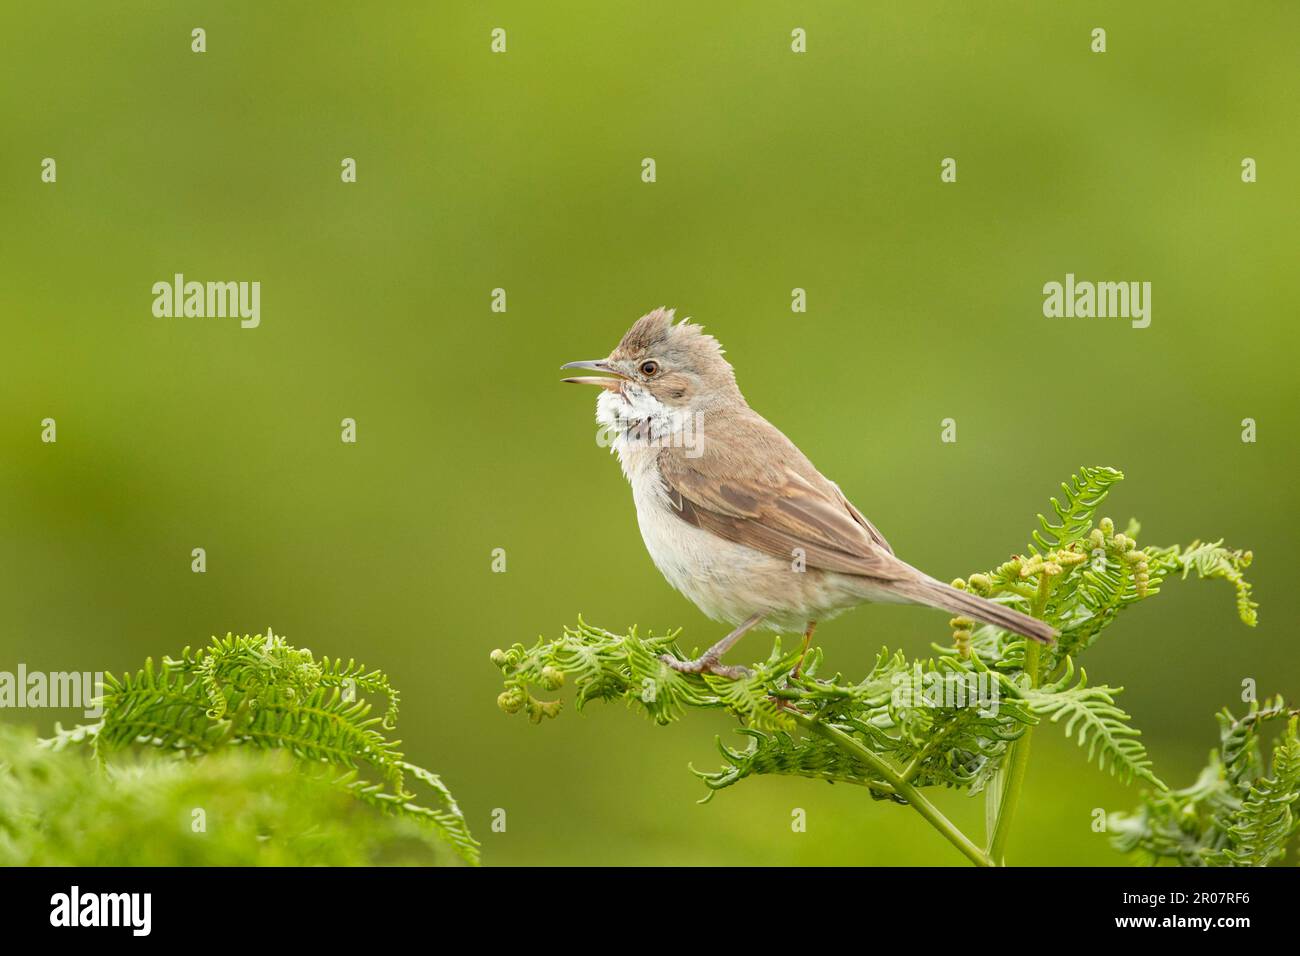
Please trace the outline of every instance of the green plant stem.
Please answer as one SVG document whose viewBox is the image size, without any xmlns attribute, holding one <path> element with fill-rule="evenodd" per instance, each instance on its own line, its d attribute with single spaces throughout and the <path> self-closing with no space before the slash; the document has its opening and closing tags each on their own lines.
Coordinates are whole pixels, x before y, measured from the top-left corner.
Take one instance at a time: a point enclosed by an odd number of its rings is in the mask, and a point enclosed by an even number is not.
<svg viewBox="0 0 1300 956">
<path fill-rule="evenodd" d="M 987 854 L 995 866 L 1005 866 L 1005 849 L 1027 771 L 1033 727 L 1026 727 L 1022 735 L 1012 746 L 1007 777 L 998 808 L 993 832 L 990 836 Z M 1030 687 L 1038 687 L 1038 674 L 1041 644 L 1027 638 L 1023 672 L 1028 678 Z M 1044 572 L 1040 578 L 1039 587 L 1031 612 L 1033 616 L 1041 618 L 1050 592 L 1050 577 Z"/>
<path fill-rule="evenodd" d="M 976 865 L 985 867 L 994 865 L 989 857 L 950 821 L 915 787 L 901 776 L 890 764 L 843 731 L 803 714 L 790 714 L 806 729 L 826 739 L 850 755 L 865 763 L 892 785 L 897 794 L 902 797 L 954 846 Z"/>
<path fill-rule="evenodd" d="M 995 865 L 1005 866 L 1005 848 L 1027 770 L 1031 741 L 1032 727 L 1027 727 L 1019 739 L 1013 744 L 1006 784 L 997 815 L 997 820 L 987 853 Z M 1026 649 L 1025 667 L 1027 673 L 1031 674 L 1031 686 L 1036 686 L 1035 677 L 1039 655 L 1039 645 L 1031 641 Z"/>
</svg>

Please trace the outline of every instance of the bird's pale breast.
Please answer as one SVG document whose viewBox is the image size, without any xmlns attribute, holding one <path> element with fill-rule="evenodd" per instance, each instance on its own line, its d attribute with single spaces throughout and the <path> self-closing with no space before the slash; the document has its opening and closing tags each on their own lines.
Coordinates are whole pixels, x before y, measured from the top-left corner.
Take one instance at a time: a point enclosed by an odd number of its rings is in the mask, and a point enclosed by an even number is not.
<svg viewBox="0 0 1300 956">
<path fill-rule="evenodd" d="M 808 621 L 826 619 L 865 600 L 860 579 L 802 567 L 793 553 L 788 561 L 721 538 L 682 520 L 672 507 L 654 461 L 653 451 L 630 450 L 620 457 L 632 488 L 641 534 L 654 564 L 671 584 L 711 618 L 735 625 L 761 610 L 765 613 L 764 627 L 787 632 L 802 631 Z"/>
</svg>

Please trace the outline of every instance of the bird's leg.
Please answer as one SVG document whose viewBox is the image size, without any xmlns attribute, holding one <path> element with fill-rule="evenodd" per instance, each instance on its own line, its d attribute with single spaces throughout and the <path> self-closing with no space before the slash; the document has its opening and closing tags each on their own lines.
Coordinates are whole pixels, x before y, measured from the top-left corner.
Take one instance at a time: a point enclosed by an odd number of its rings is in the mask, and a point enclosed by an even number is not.
<svg viewBox="0 0 1300 956">
<path fill-rule="evenodd" d="M 800 676 L 802 665 L 809 649 L 810 645 L 817 622 L 809 620 L 804 636 L 801 655 L 792 673 L 792 677 L 796 679 Z"/>
<path fill-rule="evenodd" d="M 721 656 L 741 639 L 744 635 L 761 621 L 765 615 L 761 612 L 753 615 L 711 647 L 700 657 L 692 661 L 681 661 L 668 654 L 661 655 L 661 660 L 678 671 L 695 674 L 707 673 L 733 679 L 739 679 L 751 675 L 749 669 L 741 666 L 728 666 L 720 663 Z"/>
</svg>

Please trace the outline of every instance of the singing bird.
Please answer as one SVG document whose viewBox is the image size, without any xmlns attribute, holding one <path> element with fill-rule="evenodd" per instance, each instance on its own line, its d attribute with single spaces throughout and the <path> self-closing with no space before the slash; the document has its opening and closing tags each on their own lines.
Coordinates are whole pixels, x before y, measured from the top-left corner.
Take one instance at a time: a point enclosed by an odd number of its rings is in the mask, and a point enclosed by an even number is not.
<svg viewBox="0 0 1300 956">
<path fill-rule="evenodd" d="M 598 386 L 597 417 L 631 486 L 640 530 L 651 559 L 666 579 L 709 617 L 735 628 L 696 660 L 686 662 L 665 654 L 664 661 L 680 671 L 739 678 L 749 671 L 721 663 L 722 655 L 754 627 L 804 635 L 805 654 L 817 623 L 866 602 L 908 603 L 946 610 L 1049 644 L 1058 634 L 1050 625 L 1013 609 L 942 583 L 899 559 L 881 533 L 786 436 L 747 404 L 719 342 L 688 319 L 675 323 L 673 311 L 661 308 L 637 319 L 607 359 L 569 363 L 561 368 L 598 371 L 606 375 L 565 378 L 565 382 Z"/>
</svg>

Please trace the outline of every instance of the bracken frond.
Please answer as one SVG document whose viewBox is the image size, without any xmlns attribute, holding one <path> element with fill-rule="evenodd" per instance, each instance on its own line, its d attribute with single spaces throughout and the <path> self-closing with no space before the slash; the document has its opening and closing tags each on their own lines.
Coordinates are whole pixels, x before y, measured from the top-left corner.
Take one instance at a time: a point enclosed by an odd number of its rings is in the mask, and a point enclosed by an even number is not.
<svg viewBox="0 0 1300 956">
<path fill-rule="evenodd" d="M 1033 711 L 1054 723 L 1064 722 L 1063 728 L 1067 738 L 1074 737 L 1080 747 L 1087 747 L 1088 761 L 1096 760 L 1099 768 L 1120 776 L 1127 781 L 1139 776 L 1162 789 L 1167 788 L 1152 772 L 1152 764 L 1139 738 L 1141 732 L 1129 725 L 1130 716 L 1114 703 L 1114 696 L 1123 689 L 1088 685 L 1086 672 L 1080 670 L 1078 683 L 1071 686 L 1074 674 L 1073 664 L 1067 659 L 1066 673 L 1059 681 L 1049 686 L 1027 691 L 1027 701 Z"/>
<path fill-rule="evenodd" d="M 1261 706 L 1254 702 L 1245 717 L 1237 718 L 1225 709 L 1219 715 L 1220 743 L 1193 785 L 1183 790 L 1141 794 L 1142 804 L 1133 813 L 1113 813 L 1107 822 L 1114 847 L 1149 863 L 1169 859 L 1183 866 L 1266 866 L 1284 859 L 1300 832 L 1300 738 L 1297 734 L 1298 713 L 1279 696 Z M 1261 757 L 1260 730 L 1267 723 L 1285 720 L 1284 730 L 1274 745 L 1270 770 Z"/>
<path fill-rule="evenodd" d="M 1038 515 L 1040 529 L 1033 532 L 1030 549 L 1044 552 L 1064 548 L 1086 536 L 1091 527 L 1097 509 L 1108 494 L 1110 487 L 1124 478 L 1119 470 L 1104 467 L 1081 467 L 1078 473 L 1062 484 L 1063 499 L 1051 498 L 1051 504 L 1059 523 L 1054 524 L 1043 514 Z"/>
<path fill-rule="evenodd" d="M 398 695 L 383 672 L 326 658 L 316 661 L 309 650 L 294 647 L 270 632 L 256 636 L 228 634 L 197 652 L 186 646 L 178 658 L 164 658 L 157 667 L 150 658 L 139 672 L 105 676 L 99 701 L 103 715 L 99 723 L 66 730 L 59 726 L 44 746 L 57 751 L 81 744 L 89 745 L 102 766 L 117 752 L 130 748 L 145 747 L 194 758 L 232 747 L 286 751 L 309 766 L 331 765 L 345 771 L 338 784 L 365 803 L 433 828 L 469 862 L 477 862 L 478 849 L 453 798 L 435 774 L 406 762 L 397 742 L 387 737 L 397 718 Z M 383 717 L 371 716 L 372 706 L 360 693 L 383 693 L 388 703 Z M 408 776 L 425 786 L 436 803 L 426 807 L 408 787 Z M 371 783 L 363 774 L 378 778 Z"/>
</svg>

